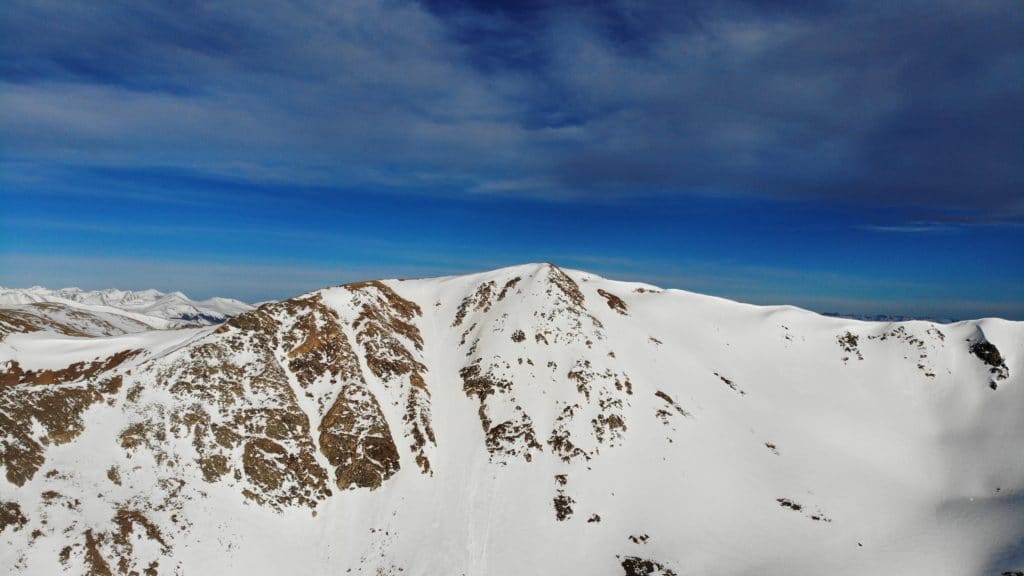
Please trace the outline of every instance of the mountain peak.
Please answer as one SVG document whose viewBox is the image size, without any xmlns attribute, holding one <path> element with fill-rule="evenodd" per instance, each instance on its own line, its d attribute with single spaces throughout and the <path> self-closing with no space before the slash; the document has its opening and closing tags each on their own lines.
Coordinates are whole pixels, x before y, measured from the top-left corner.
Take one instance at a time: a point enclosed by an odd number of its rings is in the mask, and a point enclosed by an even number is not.
<svg viewBox="0 0 1024 576">
<path fill-rule="evenodd" d="M 260 574 L 288 570 L 376 574 L 693 573 L 861 574 L 882 571 L 939 574 L 982 571 L 995 557 L 1017 559 L 1024 478 L 1015 444 L 1023 434 L 1024 325 L 1002 321 L 872 323 L 830 318 L 787 306 L 766 308 L 613 280 L 541 263 L 434 279 L 368 281 L 325 289 L 244 311 L 222 325 L 68 341 L 52 334 L 11 332 L 0 343 L 0 465 L 7 480 L 0 503 L 6 567 L 46 573 L 55 561 L 71 572 L 203 572 Z M 19 318 L 0 316 L 0 325 L 18 326 Z"/>
</svg>

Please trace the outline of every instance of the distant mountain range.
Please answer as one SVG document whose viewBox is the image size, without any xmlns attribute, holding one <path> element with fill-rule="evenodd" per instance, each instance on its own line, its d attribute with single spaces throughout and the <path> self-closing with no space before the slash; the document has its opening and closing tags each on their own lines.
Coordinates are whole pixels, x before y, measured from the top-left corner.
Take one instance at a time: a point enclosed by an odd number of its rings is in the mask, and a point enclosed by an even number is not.
<svg viewBox="0 0 1024 576">
<path fill-rule="evenodd" d="M 78 288 L 67 288 L 53 290 L 37 286 L 30 288 L 0 288 L 0 334 L 12 331 L 14 325 L 33 326 L 38 330 L 52 331 L 69 335 L 103 336 L 138 332 L 147 330 L 219 324 L 254 307 L 241 301 L 227 298 L 212 298 L 201 301 L 194 301 L 181 292 L 164 293 L 156 290 L 124 291 L 115 289 L 84 291 Z"/>
<path fill-rule="evenodd" d="M 55 304 L 64 310 L 53 322 L 84 333 L 70 321 L 101 309 L 121 335 L 71 338 L 52 326 L 41 330 L 9 318 L 0 339 L 0 574 L 425 575 L 812 576 L 915 575 L 944 576 L 1018 574 L 1024 566 L 1024 323 L 987 319 L 953 324 L 869 322 L 827 317 L 789 306 L 762 307 L 639 283 L 619 282 L 549 264 L 528 264 L 478 274 L 429 279 L 369 281 L 329 288 L 251 309 L 236 301 L 193 302 L 180 294 L 27 290 L 2 292 L 12 310 L 42 314 Z M 222 324 L 170 330 L 126 330 L 125 322 L 201 323 L 237 314 Z"/>
<path fill-rule="evenodd" d="M 931 316 L 895 315 L 883 314 L 846 314 L 834 312 L 825 312 L 821 314 L 830 317 L 852 319 L 873 322 L 899 322 L 920 321 L 931 322 L 941 324 L 950 324 L 960 321 L 959 319 L 935 317 Z"/>
</svg>

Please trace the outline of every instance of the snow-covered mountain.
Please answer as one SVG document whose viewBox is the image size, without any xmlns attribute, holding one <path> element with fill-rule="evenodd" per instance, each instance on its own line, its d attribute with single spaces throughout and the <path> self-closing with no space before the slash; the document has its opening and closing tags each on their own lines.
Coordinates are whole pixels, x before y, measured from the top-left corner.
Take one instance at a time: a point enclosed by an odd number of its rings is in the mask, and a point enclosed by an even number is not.
<svg viewBox="0 0 1024 576">
<path fill-rule="evenodd" d="M 231 317 L 252 309 L 250 305 L 234 299 L 216 298 L 195 302 L 181 292 L 163 293 L 156 290 L 124 291 L 113 289 L 97 291 L 84 291 L 78 288 L 53 290 L 37 286 L 23 289 L 0 287 L 0 336 L 21 327 L 31 326 L 37 329 L 72 335 L 107 336 L 150 330 L 222 323 Z"/>
<path fill-rule="evenodd" d="M 941 325 L 926 322 L 876 323 L 830 318 L 791 307 L 759 307 L 642 284 L 617 282 L 543 263 L 466 276 L 366 282 L 326 289 L 242 313 L 220 326 L 86 339 L 38 332 L 8 334 L 0 346 L 0 567 L 10 574 L 405 574 L 984 575 L 1024 571 L 1024 323 L 990 319 Z"/>
</svg>

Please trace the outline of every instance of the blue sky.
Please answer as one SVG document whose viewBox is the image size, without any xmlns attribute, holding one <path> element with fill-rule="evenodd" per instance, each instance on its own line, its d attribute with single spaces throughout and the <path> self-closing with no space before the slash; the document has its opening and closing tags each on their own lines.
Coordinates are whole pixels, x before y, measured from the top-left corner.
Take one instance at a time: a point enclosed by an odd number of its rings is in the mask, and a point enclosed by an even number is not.
<svg viewBox="0 0 1024 576">
<path fill-rule="evenodd" d="M 529 261 L 542 261 L 759 303 L 790 303 L 821 311 L 1024 319 L 1024 14 L 1014 2 L 903 2 L 886 8 L 857 2 L 579 3 L 377 2 L 352 3 L 78 3 L 11 2 L 0 21 L 0 284 L 179 289 L 194 296 L 227 295 L 255 301 L 370 277 L 462 273 Z"/>
</svg>

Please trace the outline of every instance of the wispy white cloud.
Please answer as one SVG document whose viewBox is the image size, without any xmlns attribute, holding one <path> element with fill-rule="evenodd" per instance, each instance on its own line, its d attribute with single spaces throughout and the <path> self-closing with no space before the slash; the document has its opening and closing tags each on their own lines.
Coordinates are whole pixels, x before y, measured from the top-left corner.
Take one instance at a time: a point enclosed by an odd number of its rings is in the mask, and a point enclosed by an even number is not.
<svg viewBox="0 0 1024 576">
<path fill-rule="evenodd" d="M 890 225 L 868 225 L 862 226 L 862 229 L 875 232 L 909 234 L 926 234 L 952 232 L 958 230 L 958 227 L 950 224 L 925 222 L 911 222 L 913 223 Z"/>
<path fill-rule="evenodd" d="M 479 11 L 470 4 L 370 1 L 357 3 L 176 5 L 109 2 L 96 9 L 16 2 L 5 13 L 7 40 L 0 48 L 0 142 L 10 166 L 68 164 L 138 168 L 160 166 L 256 182 L 263 180 L 331 186 L 376 185 L 444 193 L 479 193 L 579 199 L 640 194 L 738 194 L 923 208 L 945 221 L 954 218 L 1021 220 L 1019 136 L 1012 128 L 1018 84 L 1006 79 L 1019 71 L 1021 13 L 1011 0 L 987 2 L 983 7 L 944 0 L 937 5 L 906 3 L 868 10 L 856 3 L 764 10 L 745 2 L 690 6 L 597 4 L 581 9 L 500 6 Z M 63 31 L 57 36 L 35 28 L 45 20 Z"/>
</svg>

